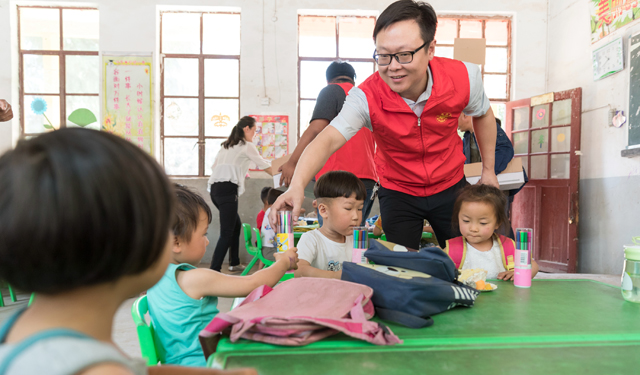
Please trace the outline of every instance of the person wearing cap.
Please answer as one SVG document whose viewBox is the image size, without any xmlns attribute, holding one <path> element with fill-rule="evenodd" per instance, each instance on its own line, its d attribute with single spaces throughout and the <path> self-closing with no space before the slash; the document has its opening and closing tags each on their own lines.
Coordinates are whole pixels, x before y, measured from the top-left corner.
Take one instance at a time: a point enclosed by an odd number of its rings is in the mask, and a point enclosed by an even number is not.
<svg viewBox="0 0 640 375">
<path fill-rule="evenodd" d="M 325 129 L 341 110 L 346 97 L 355 84 L 356 73 L 353 67 L 347 62 L 338 60 L 331 63 L 326 71 L 327 86 L 319 93 L 309 126 L 300 139 L 289 160 L 278 169 L 282 174 L 280 182 L 288 187 L 299 159 L 307 145 L 315 139 L 317 135 Z M 373 192 L 377 179 L 374 161 L 375 144 L 372 133 L 367 129 L 362 128 L 349 141 L 329 158 L 321 169 L 315 176 L 315 180 L 328 171 L 342 170 L 350 172 L 359 178 L 365 186 L 367 194 L 362 211 L 362 226 L 371 211 L 373 203 Z M 322 218 L 318 215 L 320 225 L 322 225 Z"/>
<path fill-rule="evenodd" d="M 11 106 L 6 100 L 2 99 L 0 99 L 0 122 L 3 122 L 11 120 L 13 118 L 13 114 Z"/>
<path fill-rule="evenodd" d="M 399 0 L 388 6 L 377 18 L 373 34 L 378 71 L 350 92 L 339 115 L 307 147 L 300 158 L 288 191 L 275 202 L 269 219 L 273 223 L 277 222 L 276 211 L 292 206 L 294 216 L 299 212 L 304 198 L 304 187 L 330 156 L 364 127 L 372 132 L 376 145 L 375 164 L 381 187 L 378 194 L 383 225 L 388 240 L 412 248 L 418 248 L 424 219 L 429 221 L 441 246 L 449 239 L 457 236 L 452 227 L 453 207 L 458 191 L 467 185 L 464 174 L 465 157 L 462 151 L 462 142 L 457 133 L 458 118 L 462 112 L 471 117 L 483 163 L 480 183 L 499 187 L 494 167 L 496 136 L 496 122 L 483 86 L 481 73 L 477 65 L 435 56 L 437 15 L 429 3 L 411 0 Z"/>
</svg>

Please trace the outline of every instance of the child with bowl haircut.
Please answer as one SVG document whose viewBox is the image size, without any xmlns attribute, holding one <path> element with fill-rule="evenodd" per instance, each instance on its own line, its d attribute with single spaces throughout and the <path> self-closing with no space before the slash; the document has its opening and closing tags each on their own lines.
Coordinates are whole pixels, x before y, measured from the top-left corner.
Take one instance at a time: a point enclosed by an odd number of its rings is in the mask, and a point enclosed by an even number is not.
<svg viewBox="0 0 640 375">
<path fill-rule="evenodd" d="M 264 284 L 273 287 L 288 270 L 297 268 L 297 249 L 293 248 L 284 253 L 276 255 L 276 262 L 270 267 L 248 276 L 236 276 L 228 275 L 206 268 L 197 268 L 208 246 L 207 231 L 213 215 L 208 205 L 200 195 L 181 185 L 175 185 L 176 207 L 171 238 L 171 261 L 162 278 L 147 294 L 150 315 L 154 329 L 155 341 L 160 344 L 159 356 L 162 363 L 177 364 L 188 366 L 206 366 L 206 361 L 198 337 L 199 332 L 218 314 L 217 303 L 218 297 L 245 297 L 256 288 Z"/>
<path fill-rule="evenodd" d="M 147 367 L 145 360 L 127 358 L 112 341 L 113 316 L 125 300 L 153 286 L 162 276 L 170 260 L 172 243 L 168 241 L 174 205 L 173 190 L 161 167 L 149 155 L 133 144 L 109 133 L 79 128 L 68 128 L 47 133 L 29 140 L 21 140 L 14 149 L 0 156 L 0 276 L 18 290 L 37 294 L 33 304 L 16 312 L 0 327 L 0 373 L 8 375 L 39 374 L 99 375 L 188 374 L 256 374 L 255 370 L 225 371 L 167 366 Z"/>
<path fill-rule="evenodd" d="M 318 211 L 323 219 L 323 225 L 318 229 L 306 233 L 302 235 L 298 244 L 299 258 L 298 269 L 295 273 L 295 277 L 320 277 L 341 279 L 342 263 L 346 261 L 351 261 L 353 244 L 353 227 L 361 224 L 362 209 L 366 193 L 364 184 L 352 173 L 344 171 L 332 171 L 326 173 L 319 178 L 314 187 Z"/>
<path fill-rule="evenodd" d="M 454 229 L 459 230 L 462 236 L 448 240 L 444 250 L 452 259 L 459 270 L 474 269 L 479 268 L 487 271 L 487 279 L 513 280 L 514 274 L 514 260 L 515 242 L 511 239 L 497 233 L 499 229 L 510 225 L 505 212 L 506 198 L 500 190 L 492 186 L 486 185 L 471 185 L 462 189 L 454 205 L 452 222 Z M 532 259 L 532 278 L 538 273 L 538 264 Z"/>
</svg>

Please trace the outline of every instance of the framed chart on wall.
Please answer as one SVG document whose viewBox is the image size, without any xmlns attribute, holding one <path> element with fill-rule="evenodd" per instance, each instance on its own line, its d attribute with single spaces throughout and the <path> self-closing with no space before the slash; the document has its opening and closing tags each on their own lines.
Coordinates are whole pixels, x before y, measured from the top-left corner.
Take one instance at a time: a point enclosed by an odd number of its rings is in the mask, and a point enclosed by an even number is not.
<svg viewBox="0 0 640 375">
<path fill-rule="evenodd" d="M 151 53 L 145 54 L 125 54 L 101 53 L 101 71 L 102 79 L 100 119 L 101 130 L 115 134 L 135 144 L 150 154 L 153 154 L 153 74 L 152 70 L 153 58 Z"/>
<path fill-rule="evenodd" d="M 256 121 L 256 132 L 253 141 L 258 151 L 264 159 L 271 161 L 284 156 L 288 154 L 289 150 L 289 123 L 288 116 L 284 115 L 251 115 Z"/>
</svg>

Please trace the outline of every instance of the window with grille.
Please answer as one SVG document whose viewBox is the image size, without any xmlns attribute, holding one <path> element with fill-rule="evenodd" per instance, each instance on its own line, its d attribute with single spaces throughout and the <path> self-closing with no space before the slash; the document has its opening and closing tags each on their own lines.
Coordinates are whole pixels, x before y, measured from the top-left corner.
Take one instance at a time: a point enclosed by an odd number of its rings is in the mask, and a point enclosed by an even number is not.
<svg viewBox="0 0 640 375">
<path fill-rule="evenodd" d="M 20 99 L 20 136 L 29 137 L 54 129 L 77 126 L 99 129 L 99 84 L 100 80 L 98 55 L 99 45 L 99 12 L 96 8 L 70 7 L 18 6 L 18 24 Z"/>
<path fill-rule="evenodd" d="M 167 175 L 193 177 L 210 175 L 210 169 L 221 146 L 239 119 L 240 109 L 240 13 L 202 12 L 167 12 L 160 13 L 161 82 L 160 91 L 162 156 Z"/>
<path fill-rule="evenodd" d="M 480 66 L 483 77 L 485 91 L 489 98 L 496 118 L 500 118 L 504 124 L 505 114 L 505 103 L 510 100 L 511 56 L 511 19 L 502 17 L 489 17 L 439 16 L 436 37 L 436 45 L 435 56 L 453 58 L 453 47 L 455 38 L 486 38 L 486 53 L 485 64 Z"/>
<path fill-rule="evenodd" d="M 354 68 L 356 72 L 356 86 L 376 71 L 375 63 L 372 57 L 375 49 L 372 38 L 376 18 L 368 16 L 364 17 L 356 16 L 325 16 L 299 15 L 298 20 L 299 29 L 298 52 L 298 85 L 299 95 L 298 140 L 307 128 L 313 112 L 318 94 L 327 85 L 326 78 L 326 69 L 332 61 L 339 59 L 349 62 Z"/>
</svg>

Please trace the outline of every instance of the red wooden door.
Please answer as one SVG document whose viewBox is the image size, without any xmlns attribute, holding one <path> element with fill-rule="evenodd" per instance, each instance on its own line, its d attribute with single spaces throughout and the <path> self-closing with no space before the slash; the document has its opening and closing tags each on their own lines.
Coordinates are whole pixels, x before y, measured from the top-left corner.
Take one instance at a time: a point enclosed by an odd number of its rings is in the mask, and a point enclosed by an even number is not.
<svg viewBox="0 0 640 375">
<path fill-rule="evenodd" d="M 521 157 L 530 181 L 525 186 L 515 197 L 511 214 L 513 228 L 530 228 L 534 229 L 533 254 L 542 271 L 553 272 L 576 272 L 578 257 L 577 253 L 579 209 L 578 204 L 578 190 L 580 162 L 581 96 L 581 88 L 554 93 L 554 100 L 549 103 L 531 106 L 531 98 L 507 103 L 505 131 L 514 144 L 515 157 Z"/>
</svg>

